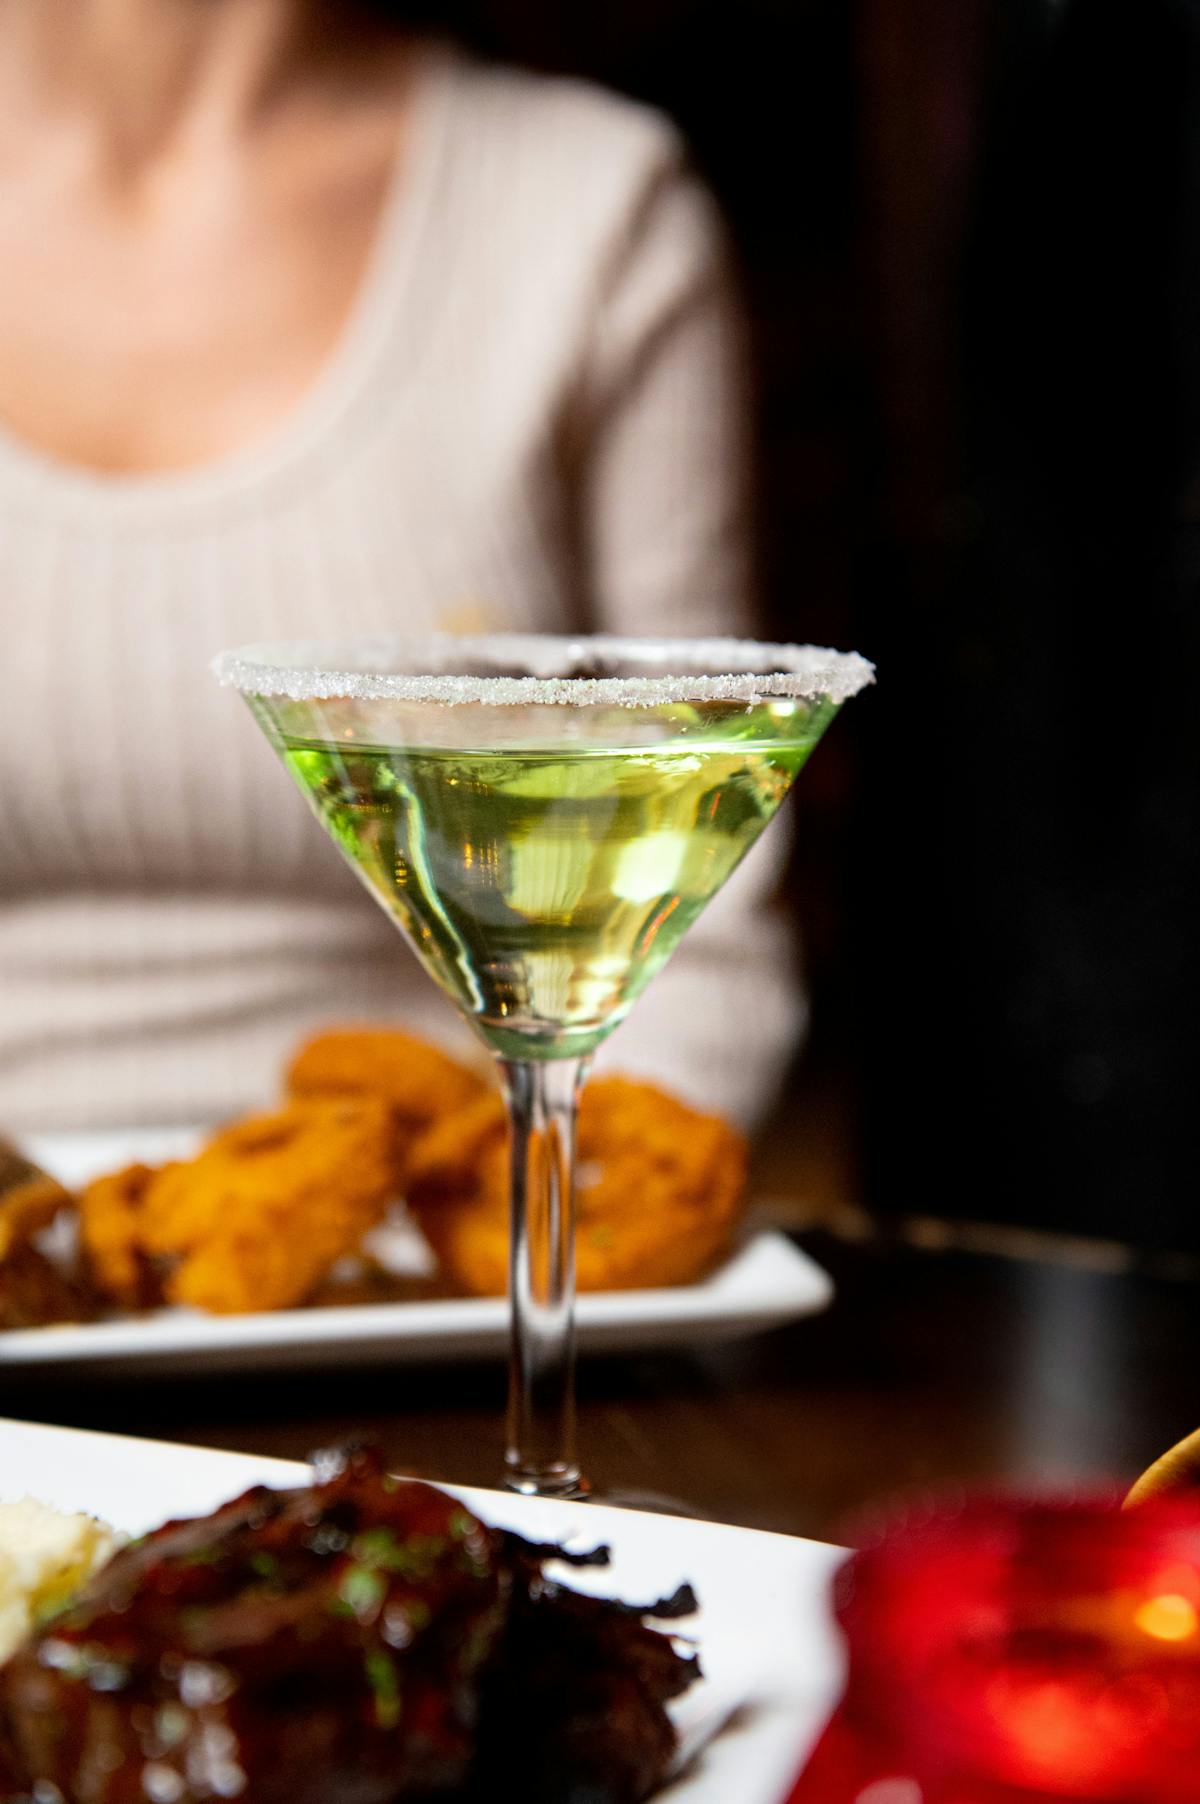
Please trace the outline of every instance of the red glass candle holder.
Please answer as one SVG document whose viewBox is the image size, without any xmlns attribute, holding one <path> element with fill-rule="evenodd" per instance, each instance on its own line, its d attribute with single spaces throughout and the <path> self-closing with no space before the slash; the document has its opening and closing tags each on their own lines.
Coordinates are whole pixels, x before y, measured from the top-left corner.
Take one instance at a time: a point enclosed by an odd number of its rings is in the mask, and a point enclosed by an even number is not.
<svg viewBox="0 0 1200 1804">
<path fill-rule="evenodd" d="M 1114 1503 L 979 1502 L 907 1517 L 861 1551 L 838 1576 L 837 1611 L 849 1647 L 847 1692 L 787 1804 L 1150 1804 L 1196 1804 L 1200 1797 L 1200 1503 L 1179 1497 L 1125 1512 Z"/>
</svg>

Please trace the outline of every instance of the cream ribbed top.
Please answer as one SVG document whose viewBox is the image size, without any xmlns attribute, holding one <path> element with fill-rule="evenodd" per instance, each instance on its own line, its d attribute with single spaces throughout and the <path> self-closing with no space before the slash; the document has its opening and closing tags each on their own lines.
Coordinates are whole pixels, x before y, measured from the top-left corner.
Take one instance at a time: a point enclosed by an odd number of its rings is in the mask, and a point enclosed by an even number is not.
<svg viewBox="0 0 1200 1804">
<path fill-rule="evenodd" d="M 111 478 L 55 463 L 0 430 L 0 1129 L 203 1122 L 259 1104 L 274 1094 L 286 1049 L 321 1021 L 392 1017 L 452 1043 L 468 1034 L 311 818 L 237 696 L 215 685 L 207 666 L 215 651 L 242 641 L 447 627 L 688 633 L 748 629 L 743 402 L 726 282 L 710 202 L 686 170 L 675 135 L 656 115 L 580 85 L 478 66 L 448 52 L 431 61 L 364 285 L 335 355 L 313 388 L 266 442 L 198 471 Z M 669 1080 L 699 1101 L 753 1113 L 800 1023 L 783 931 L 760 904 L 781 848 L 767 837 L 615 1037 L 608 1062 Z"/>
</svg>

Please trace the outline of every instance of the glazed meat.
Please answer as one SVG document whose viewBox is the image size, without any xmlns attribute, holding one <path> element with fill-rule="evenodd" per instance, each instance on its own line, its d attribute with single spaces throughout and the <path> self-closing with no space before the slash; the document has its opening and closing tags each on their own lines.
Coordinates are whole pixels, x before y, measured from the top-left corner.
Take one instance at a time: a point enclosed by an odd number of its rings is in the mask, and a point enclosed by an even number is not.
<svg viewBox="0 0 1200 1804">
<path fill-rule="evenodd" d="M 510 1588 L 492 1537 L 473 1516 L 431 1486 L 396 1483 L 362 1455 L 311 1489 L 284 1494 L 256 1488 L 206 1520 L 171 1525 L 117 1555 L 73 1608 L 17 1654 L 0 1675 L 9 1740 L 23 1776 L 52 1784 L 78 1804 L 170 1804 L 244 1796 L 260 1804 L 390 1804 L 399 1797 L 447 1795 L 464 1782 L 473 1756 L 479 1673 L 497 1638 Z"/>
<path fill-rule="evenodd" d="M 518 1795 L 531 1804 L 628 1804 L 651 1795 L 668 1777 L 678 1742 L 664 1703 L 682 1694 L 698 1675 L 698 1662 L 680 1656 L 667 1636 L 643 1624 L 643 1616 L 665 1619 L 690 1614 L 698 1606 L 689 1586 L 669 1599 L 634 1609 L 586 1596 L 546 1579 L 540 1561 L 558 1549 L 530 1549 L 513 1540 L 514 1583 L 502 1634 L 484 1683 L 473 1796 L 480 1803 Z"/>
<path fill-rule="evenodd" d="M 490 1530 L 461 1505 L 429 1485 L 391 1480 L 373 1454 L 354 1453 L 327 1467 L 311 1489 L 282 1493 L 256 1488 L 206 1519 L 171 1524 L 118 1554 L 67 1612 L 42 1628 L 0 1671 L 0 1798 L 87 1804 L 206 1804 L 236 1797 L 258 1804 L 421 1804 L 512 1795 L 514 1790 L 549 1804 L 636 1804 L 661 1783 L 674 1753 L 674 1734 L 663 1705 L 688 1685 L 696 1667 L 633 1611 L 573 1595 L 544 1577 L 543 1561 L 553 1553 Z"/>
</svg>

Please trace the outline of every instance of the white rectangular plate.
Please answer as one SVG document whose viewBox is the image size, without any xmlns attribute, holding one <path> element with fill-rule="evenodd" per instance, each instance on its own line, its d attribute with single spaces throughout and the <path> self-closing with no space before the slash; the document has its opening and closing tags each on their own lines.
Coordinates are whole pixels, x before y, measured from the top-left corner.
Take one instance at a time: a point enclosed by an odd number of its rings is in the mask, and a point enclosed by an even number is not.
<svg viewBox="0 0 1200 1804">
<path fill-rule="evenodd" d="M 507 1349 L 507 1304 L 498 1297 L 344 1306 L 219 1317 L 178 1309 L 99 1323 L 0 1332 L 0 1364 L 102 1371 L 178 1365 L 208 1371 L 450 1360 L 495 1356 Z M 759 1232 L 703 1282 L 679 1288 L 587 1294 L 578 1303 L 578 1341 L 581 1351 L 609 1352 L 694 1344 L 764 1330 L 823 1309 L 832 1297 L 832 1283 L 825 1272 L 781 1233 Z M 139 1159 L 151 1164 L 190 1153 L 197 1139 L 192 1133 L 33 1137 L 25 1143 L 32 1158 L 70 1187 Z"/>
<path fill-rule="evenodd" d="M 675 1715 L 683 1738 L 731 1716 L 688 1773 L 660 1795 L 671 1804 L 779 1804 L 824 1721 L 841 1685 L 842 1660 L 828 1614 L 829 1581 L 844 1555 L 824 1544 L 680 1518 L 447 1487 L 487 1522 L 581 1550 L 604 1542 L 612 1547 L 612 1565 L 590 1574 L 571 1572 L 568 1579 L 579 1588 L 637 1603 L 667 1594 L 686 1579 L 694 1585 L 702 1608 L 682 1629 L 696 1637 L 706 1677 L 678 1705 Z M 169 1517 L 204 1514 L 256 1482 L 282 1488 L 307 1481 L 306 1468 L 286 1462 L 0 1420 L 0 1499 L 33 1495 L 61 1508 L 93 1512 L 129 1534 L 141 1534 Z"/>
</svg>

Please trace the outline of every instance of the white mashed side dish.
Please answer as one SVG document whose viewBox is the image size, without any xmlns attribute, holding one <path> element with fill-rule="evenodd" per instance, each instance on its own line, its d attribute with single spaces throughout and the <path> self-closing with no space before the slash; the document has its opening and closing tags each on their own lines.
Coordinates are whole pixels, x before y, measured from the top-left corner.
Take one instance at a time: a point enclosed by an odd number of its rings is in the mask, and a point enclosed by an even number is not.
<svg viewBox="0 0 1200 1804">
<path fill-rule="evenodd" d="M 63 1513 L 40 1501 L 28 1497 L 16 1502 L 0 1502 L 0 1662 L 7 1660 L 37 1622 L 62 1605 L 116 1550 L 119 1539 L 110 1527 L 89 1515 Z"/>
</svg>

